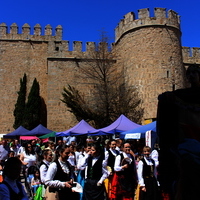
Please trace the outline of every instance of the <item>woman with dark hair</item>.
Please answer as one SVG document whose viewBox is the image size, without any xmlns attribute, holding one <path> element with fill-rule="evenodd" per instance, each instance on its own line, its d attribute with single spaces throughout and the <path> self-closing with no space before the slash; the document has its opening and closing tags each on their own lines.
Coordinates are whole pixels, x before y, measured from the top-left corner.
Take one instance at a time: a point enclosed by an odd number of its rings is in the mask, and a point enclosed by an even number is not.
<svg viewBox="0 0 200 200">
<path fill-rule="evenodd" d="M 0 185 L 0 199 L 3 200 L 28 200 L 28 198 L 21 183 L 16 180 L 19 178 L 21 170 L 21 166 L 22 164 L 20 160 L 16 157 L 10 157 L 5 163 L 5 165 L 3 171 L 4 180 Z"/>
<path fill-rule="evenodd" d="M 108 145 L 109 149 L 105 152 L 105 158 L 107 161 L 107 168 L 110 173 L 109 174 L 108 180 L 107 183 L 107 189 L 108 197 L 111 198 L 111 195 L 112 181 L 114 173 L 114 169 L 115 159 L 118 154 L 119 156 L 119 152 L 120 151 L 116 150 L 116 144 L 117 146 L 116 140 L 112 139 L 113 140 L 108 141 Z"/>
<path fill-rule="evenodd" d="M 85 155 L 86 157 L 88 153 L 91 149 L 91 144 L 89 143 L 85 143 L 84 148 L 83 147 L 84 151 L 81 153 L 80 154 L 78 160 L 77 166 L 78 172 L 77 178 L 77 182 L 80 183 L 81 186 L 84 187 L 85 179 L 85 166 L 82 167 L 82 163 L 83 165 L 85 161 L 84 159 Z M 82 200 L 82 192 L 80 195 L 80 200 Z"/>
<path fill-rule="evenodd" d="M 67 160 L 70 153 L 70 151 L 69 146 L 66 146 L 59 149 L 59 157 L 55 162 L 51 163 L 48 169 L 45 180 L 45 185 L 49 186 L 49 192 L 52 193 L 57 193 L 58 195 L 58 199 L 61 200 L 66 200 L 66 196 L 69 199 L 77 200 L 79 199 L 79 195 L 76 193 L 72 191 L 73 181 L 73 172 L 69 163 Z"/>
<path fill-rule="evenodd" d="M 106 163 L 104 154 L 104 150 L 100 145 L 96 144 L 91 144 L 91 149 L 88 153 L 87 156 L 84 157 L 85 161 L 84 163 L 83 161 L 82 167 L 85 166 L 85 174 L 86 180 L 84 185 L 83 194 L 83 200 L 101 200 L 105 199 L 105 191 L 104 180 L 108 177 L 108 173 L 106 167 Z"/>
<path fill-rule="evenodd" d="M 41 186 L 41 183 L 40 172 L 38 168 L 35 168 L 33 172 L 33 177 L 31 179 L 31 186 L 33 193 L 34 197 L 36 194 L 37 189 Z"/>
<path fill-rule="evenodd" d="M 76 172 L 74 174 L 74 180 L 77 181 L 77 167 L 78 157 L 79 153 L 76 151 L 76 147 L 75 146 L 71 144 L 70 146 L 69 144 L 70 152 L 68 159 L 69 164 L 70 163 L 72 170 L 72 171 Z"/>
<path fill-rule="evenodd" d="M 37 157 L 36 156 L 35 152 L 34 152 L 31 144 L 30 143 L 26 143 L 24 149 L 24 150 L 20 155 L 20 159 L 22 162 L 22 164 L 29 168 L 31 166 L 35 166 L 36 164 Z"/>
<path fill-rule="evenodd" d="M 125 141 L 122 145 L 122 148 L 123 152 L 118 155 L 115 160 L 114 169 L 116 173 L 114 174 L 112 186 L 112 199 L 121 200 L 134 200 L 135 190 L 137 186 L 137 174 L 136 170 L 135 159 L 132 153 L 130 143 L 126 142 Z"/>
</svg>

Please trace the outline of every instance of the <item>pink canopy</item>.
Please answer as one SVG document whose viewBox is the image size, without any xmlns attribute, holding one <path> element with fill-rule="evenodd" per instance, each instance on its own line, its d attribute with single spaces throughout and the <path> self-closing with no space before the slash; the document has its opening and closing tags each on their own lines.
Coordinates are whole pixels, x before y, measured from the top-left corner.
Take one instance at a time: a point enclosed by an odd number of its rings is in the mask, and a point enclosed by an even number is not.
<svg viewBox="0 0 200 200">
<path fill-rule="evenodd" d="M 34 136 L 20 136 L 20 140 L 27 140 L 40 139 L 38 137 Z"/>
</svg>

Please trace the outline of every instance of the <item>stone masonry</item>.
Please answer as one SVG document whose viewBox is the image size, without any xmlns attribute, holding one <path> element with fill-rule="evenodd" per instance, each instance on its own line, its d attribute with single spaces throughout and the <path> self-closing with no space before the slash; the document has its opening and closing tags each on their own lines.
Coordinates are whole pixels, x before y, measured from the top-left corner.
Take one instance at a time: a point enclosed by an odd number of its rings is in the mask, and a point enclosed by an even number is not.
<svg viewBox="0 0 200 200">
<path fill-rule="evenodd" d="M 27 76 L 28 92 L 35 77 L 40 82 L 40 95 L 44 99 L 47 109 L 47 127 L 52 130 L 57 131 L 62 131 L 74 126 L 77 122 L 74 117 L 60 100 L 63 87 L 69 84 L 77 87 L 82 91 L 89 95 L 88 82 L 81 78 L 77 63 L 84 59 L 88 52 L 94 49 L 94 43 L 89 41 L 86 45 L 86 51 L 82 52 L 82 42 L 78 41 L 73 42 L 73 50 L 69 51 L 69 41 L 62 40 L 62 28 L 60 25 L 55 28 L 55 36 L 52 35 L 52 27 L 49 25 L 45 26 L 44 35 L 41 35 L 42 27 L 38 24 L 34 26 L 33 31 L 28 24 L 24 24 L 21 35 L 19 33 L 17 24 L 12 24 L 9 30 L 5 22 L 0 25 L 0 125 L 0 133 L 8 133 L 13 131 L 14 115 L 13 117 L 14 106 L 16 102 L 20 85 L 20 80 L 26 72 Z M 131 12 L 125 15 L 118 25 L 115 30 L 116 37 L 113 47 L 116 57 L 116 67 L 123 67 L 124 73 L 128 84 L 136 86 L 143 101 L 143 106 L 145 109 L 144 119 L 156 118 L 157 100 L 157 96 L 162 92 L 185 87 L 186 83 L 184 73 L 187 66 L 194 63 L 200 64 L 200 48 L 181 47 L 181 34 L 179 17 L 177 13 L 171 10 L 167 11 L 162 8 L 154 8 L 154 17 L 150 17 L 149 13 L 149 9 L 144 9 L 138 10 L 138 19 L 135 19 L 135 14 Z"/>
</svg>

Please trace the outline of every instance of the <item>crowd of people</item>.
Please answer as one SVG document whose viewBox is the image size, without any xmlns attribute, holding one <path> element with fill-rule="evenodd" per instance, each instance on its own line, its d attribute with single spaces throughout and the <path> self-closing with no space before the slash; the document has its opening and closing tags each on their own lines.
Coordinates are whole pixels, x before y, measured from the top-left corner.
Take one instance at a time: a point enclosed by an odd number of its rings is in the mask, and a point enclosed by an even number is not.
<svg viewBox="0 0 200 200">
<path fill-rule="evenodd" d="M 137 199 L 142 200 L 157 200 L 161 199 L 159 188 L 159 183 L 157 178 L 158 158 L 158 152 L 154 150 L 153 155 L 150 147 L 145 146 L 136 150 L 131 141 L 123 141 L 120 139 L 100 139 L 87 138 L 77 145 L 75 137 L 58 139 L 57 143 L 50 141 L 44 143 L 40 140 L 33 140 L 20 145 L 17 139 L 10 141 L 2 140 L 0 146 L 0 166 L 3 173 L 3 181 L 0 185 L 0 200 L 6 200 L 21 199 L 25 200 L 29 199 L 20 181 L 20 173 L 25 173 L 27 184 L 29 184 L 32 192 L 32 199 L 60 200 L 64 200 L 68 199 L 73 200 L 133 200 Z M 29 177 L 30 173 L 33 176 Z M 28 178 L 31 180 L 28 183 Z M 18 195 L 17 199 L 15 195 Z"/>
</svg>

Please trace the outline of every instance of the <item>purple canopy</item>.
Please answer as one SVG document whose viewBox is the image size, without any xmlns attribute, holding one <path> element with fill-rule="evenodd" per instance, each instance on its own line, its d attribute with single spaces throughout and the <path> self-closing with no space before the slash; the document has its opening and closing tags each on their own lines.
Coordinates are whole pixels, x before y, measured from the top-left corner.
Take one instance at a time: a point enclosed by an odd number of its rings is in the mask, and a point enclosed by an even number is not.
<svg viewBox="0 0 200 200">
<path fill-rule="evenodd" d="M 19 126 L 16 130 L 3 136 L 5 138 L 15 138 L 13 137 L 24 135 L 25 133 L 29 133 L 30 131 L 26 129 L 22 126 Z"/>
<path fill-rule="evenodd" d="M 63 136 L 73 136 L 84 135 L 89 133 L 89 131 L 95 131 L 96 129 L 89 125 L 86 121 L 82 120 L 78 123 L 78 124 L 71 128 L 67 130 L 62 132 L 58 132 L 56 133 L 56 137 Z"/>
<path fill-rule="evenodd" d="M 122 114 L 119 118 L 110 125 L 104 128 L 93 131 L 91 131 L 89 132 L 91 136 L 98 135 L 105 135 L 118 133 L 126 131 L 140 127 L 141 125 L 135 123 L 130 120 L 125 116 Z"/>
<path fill-rule="evenodd" d="M 40 123 L 39 125 L 27 133 L 23 134 L 23 136 L 35 136 L 38 135 L 36 136 L 43 135 L 53 132 L 53 131 L 48 129 L 42 125 Z"/>
</svg>

